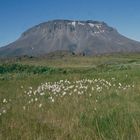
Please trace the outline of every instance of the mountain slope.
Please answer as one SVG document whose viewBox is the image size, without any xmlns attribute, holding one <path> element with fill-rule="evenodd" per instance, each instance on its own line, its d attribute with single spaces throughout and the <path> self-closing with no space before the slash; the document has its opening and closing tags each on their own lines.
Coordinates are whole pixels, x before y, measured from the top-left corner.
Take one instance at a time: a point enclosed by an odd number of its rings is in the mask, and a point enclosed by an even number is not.
<svg viewBox="0 0 140 140">
<path fill-rule="evenodd" d="M 140 52 L 140 43 L 127 38 L 119 34 L 115 28 L 109 27 L 106 23 L 102 22 L 94 21 L 83 21 L 61 20 L 52 20 L 54 21 L 50 21 L 37 25 L 23 33 L 20 38 L 16 41 L 4 47 L 0 48 L 0 55 L 1 57 L 10 56 L 19 56 L 23 55 L 36 56 L 43 55 L 51 52 L 60 51 L 64 51 L 73 52 L 77 54 L 93 55 L 100 54 L 105 54 L 123 52 Z"/>
</svg>

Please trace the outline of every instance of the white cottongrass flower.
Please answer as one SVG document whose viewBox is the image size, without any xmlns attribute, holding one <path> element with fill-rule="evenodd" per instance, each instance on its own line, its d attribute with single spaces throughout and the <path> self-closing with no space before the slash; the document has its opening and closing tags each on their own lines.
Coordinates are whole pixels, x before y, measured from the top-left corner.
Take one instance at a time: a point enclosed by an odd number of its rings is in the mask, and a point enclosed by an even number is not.
<svg viewBox="0 0 140 140">
<path fill-rule="evenodd" d="M 32 90 L 32 87 L 30 87 L 28 88 Z"/>
<path fill-rule="evenodd" d="M 48 99 L 52 100 L 53 99 L 51 95 Z"/>
<path fill-rule="evenodd" d="M 81 95 L 81 93 L 82 92 L 78 91 L 78 95 Z"/>
<path fill-rule="evenodd" d="M 77 92 L 77 89 L 74 89 L 74 92 Z"/>
<path fill-rule="evenodd" d="M 6 112 L 5 108 L 2 112 L 4 115 Z"/>
<path fill-rule="evenodd" d="M 53 102 L 54 102 L 54 99 L 50 100 Z"/>
<path fill-rule="evenodd" d="M 3 102 L 3 103 L 7 103 L 7 101 L 4 97 Z"/>
<path fill-rule="evenodd" d="M 35 95 L 36 95 L 37 91 L 36 90 L 32 93 Z"/>
<path fill-rule="evenodd" d="M 66 95 L 66 92 L 63 92 L 63 96 Z"/>
<path fill-rule="evenodd" d="M 115 78 L 111 78 L 111 82 L 107 80 L 98 78 L 99 79 L 84 79 L 73 81 L 63 80 L 52 82 L 41 83 L 37 88 L 36 90 L 32 90 L 34 89 L 31 87 L 29 87 L 28 91 L 25 91 L 26 95 L 33 98 L 30 98 L 29 103 L 32 103 L 33 101 L 37 101 L 40 99 L 36 96 L 40 95 L 41 96 L 46 95 L 50 96 L 48 98 L 51 102 L 55 102 L 54 97 L 60 98 L 58 97 L 63 97 L 66 95 L 79 94 L 77 95 L 88 94 L 88 96 L 92 96 L 91 95 L 89 92 L 89 90 L 96 93 L 96 92 L 101 93 L 105 90 L 108 89 L 108 90 L 112 88 L 117 88 L 114 90 L 125 90 L 129 88 L 133 88 L 135 86 L 133 85 L 125 85 L 125 86 L 118 82 L 118 84 L 116 84 L 113 82 L 117 80 Z M 95 102 L 97 102 L 96 99 Z M 34 97 L 33 96 L 34 94 Z"/>
<path fill-rule="evenodd" d="M 94 91 L 94 87 L 92 87 L 92 91 Z"/>
<path fill-rule="evenodd" d="M 23 110 L 26 110 L 26 106 L 23 106 Z"/>
<path fill-rule="evenodd" d="M 39 104 L 39 108 L 43 107 L 42 106 L 42 104 Z"/>
<path fill-rule="evenodd" d="M 120 84 L 119 82 L 119 86 L 122 86 L 121 82 Z"/>
<path fill-rule="evenodd" d="M 31 101 L 32 102 L 35 100 L 32 98 Z"/>
<path fill-rule="evenodd" d="M 133 88 L 136 86 L 132 85 L 132 89 Z"/>
<path fill-rule="evenodd" d="M 113 76 L 112 80 L 115 81 L 115 78 Z"/>
<path fill-rule="evenodd" d="M 46 94 L 43 92 L 39 94 L 42 96 Z"/>
</svg>

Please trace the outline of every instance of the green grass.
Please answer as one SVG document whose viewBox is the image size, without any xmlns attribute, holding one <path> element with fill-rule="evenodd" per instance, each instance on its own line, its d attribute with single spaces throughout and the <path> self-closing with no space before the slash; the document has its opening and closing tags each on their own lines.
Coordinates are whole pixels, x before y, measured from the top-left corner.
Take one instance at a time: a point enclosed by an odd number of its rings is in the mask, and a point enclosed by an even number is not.
<svg viewBox="0 0 140 140">
<path fill-rule="evenodd" d="M 62 59 L 28 59 L 12 61 L 11 65 L 9 61 L 1 64 L 3 71 L 0 75 L 0 140 L 47 140 L 45 139 L 54 140 L 97 140 L 140 140 L 140 64 L 140 56 L 138 55 L 122 55 L 91 57 L 65 57 Z M 38 87 L 45 87 L 46 82 L 51 87 L 49 91 L 48 87 L 40 91 L 34 95 L 34 93 Z M 54 89 L 58 87 L 62 87 L 59 93 L 55 93 Z M 16 66 L 17 67 L 11 70 L 11 66 Z M 45 68 L 46 72 L 41 70 Z M 91 84 L 88 80 L 92 80 Z M 5 109 L 6 113 L 2 113 Z M 60 80 L 64 80 L 61 83 Z M 110 82 L 111 86 L 108 86 Z M 28 94 L 30 90 L 32 92 Z M 36 97 L 38 101 L 35 101 Z M 7 102 L 4 101 L 5 98 Z M 70 88 L 71 86 L 75 87 Z M 43 93 L 43 95 L 39 94 Z"/>
</svg>

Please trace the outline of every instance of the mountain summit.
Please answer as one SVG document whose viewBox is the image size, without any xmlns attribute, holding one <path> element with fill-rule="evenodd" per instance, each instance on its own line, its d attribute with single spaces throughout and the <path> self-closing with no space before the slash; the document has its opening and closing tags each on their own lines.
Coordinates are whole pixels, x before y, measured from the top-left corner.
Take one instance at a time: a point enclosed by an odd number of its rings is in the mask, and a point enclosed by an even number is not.
<svg viewBox="0 0 140 140">
<path fill-rule="evenodd" d="M 126 52 L 124 53 L 135 52 L 140 52 L 140 43 L 127 38 L 117 32 L 117 30 L 113 28 L 108 26 L 106 23 L 102 22 L 89 20 L 87 21 L 83 21 L 63 20 L 52 20 L 54 21 L 49 21 L 35 26 L 24 32 L 19 39 L 12 43 L 4 47 L 0 48 L 0 57 L 4 57 L 28 55 L 31 56 L 38 56 L 47 54 L 52 52 L 59 51 L 65 51 L 72 52 L 76 54 L 93 55 L 104 54 L 117 53 Z"/>
</svg>

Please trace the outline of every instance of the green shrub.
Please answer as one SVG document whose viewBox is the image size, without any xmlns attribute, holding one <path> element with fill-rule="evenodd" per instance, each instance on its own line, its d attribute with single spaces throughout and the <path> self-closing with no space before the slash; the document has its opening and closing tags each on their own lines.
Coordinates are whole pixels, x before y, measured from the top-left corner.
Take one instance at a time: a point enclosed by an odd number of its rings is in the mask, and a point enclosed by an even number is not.
<svg viewBox="0 0 140 140">
<path fill-rule="evenodd" d="M 27 65 L 15 64 L 3 64 L 1 65 L 0 66 L 0 74 L 9 73 L 21 73 L 19 72 L 31 73 L 36 74 L 47 73 L 51 71 L 54 71 L 54 69 L 48 67 L 38 66 L 31 66 Z"/>
</svg>

